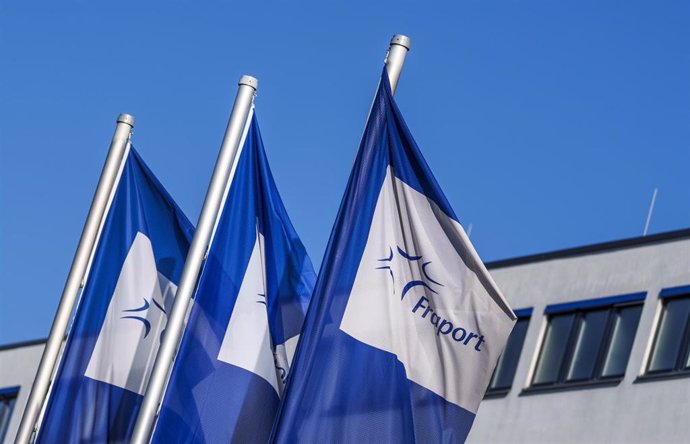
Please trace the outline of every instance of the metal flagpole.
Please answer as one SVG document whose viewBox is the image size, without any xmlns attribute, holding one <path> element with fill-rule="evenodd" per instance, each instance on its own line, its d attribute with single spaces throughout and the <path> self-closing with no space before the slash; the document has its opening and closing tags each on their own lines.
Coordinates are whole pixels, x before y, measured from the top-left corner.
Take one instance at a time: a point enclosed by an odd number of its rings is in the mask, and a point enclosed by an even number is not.
<svg viewBox="0 0 690 444">
<path fill-rule="evenodd" d="M 404 62 L 405 58 L 411 47 L 411 39 L 407 36 L 401 34 L 397 34 L 392 37 L 384 62 L 389 77 L 389 81 L 393 95 L 394 95 Z M 375 95 L 372 100 L 366 121 L 368 121 L 370 117 L 373 105 L 376 99 Z M 362 132 L 363 135 L 366 130 L 366 125 Z M 380 84 L 380 80 L 377 86 L 377 91 Z"/>
<path fill-rule="evenodd" d="M 120 114 L 111 144 L 81 236 L 51 329 L 42 356 L 20 424 L 14 444 L 28 444 L 33 434 L 50 385 L 51 380 L 72 314 L 97 238 L 112 191 L 115 187 L 119 170 L 124 158 L 134 122 L 134 117 L 127 114 Z"/>
<path fill-rule="evenodd" d="M 411 39 L 405 35 L 397 34 L 392 37 L 390 42 L 390 46 L 387 54 L 385 63 L 390 83 L 392 93 L 394 94 L 396 89 L 397 85 L 406 56 L 411 47 Z"/>
<path fill-rule="evenodd" d="M 190 302 L 195 290 L 199 273 L 208 248 L 215 221 L 221 205 L 226 185 L 231 179 L 230 174 L 248 116 L 251 110 L 254 96 L 259 82 L 253 77 L 245 75 L 241 77 L 237 94 L 229 121 L 193 238 L 186 260 L 171 312 L 166 326 L 166 330 L 160 346 L 133 433 L 131 443 L 138 444 L 148 444 L 158 409 L 185 325 L 185 318 Z"/>
</svg>

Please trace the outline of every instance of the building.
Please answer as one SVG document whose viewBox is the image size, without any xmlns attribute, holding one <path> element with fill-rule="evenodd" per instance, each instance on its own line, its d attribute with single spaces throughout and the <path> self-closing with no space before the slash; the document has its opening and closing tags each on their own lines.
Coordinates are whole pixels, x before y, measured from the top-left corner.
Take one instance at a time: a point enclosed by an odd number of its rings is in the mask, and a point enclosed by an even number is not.
<svg viewBox="0 0 690 444">
<path fill-rule="evenodd" d="M 19 425 L 24 407 L 27 401 L 33 380 L 41 358 L 45 340 L 36 340 L 2 346 L 0 346 L 0 441 L 9 444 L 13 442 Z"/>
<path fill-rule="evenodd" d="M 494 262 L 486 265 L 520 317 L 475 420 L 468 443 L 690 443 L 690 355 L 690 229 Z"/>
<path fill-rule="evenodd" d="M 690 414 L 690 229 L 682 230 L 494 262 L 486 265 L 520 317 L 497 368 L 468 440 L 472 443 L 690 443 L 687 422 Z M 33 341 L 0 347 L 0 438 L 5 444 L 13 441 L 45 341 Z"/>
</svg>

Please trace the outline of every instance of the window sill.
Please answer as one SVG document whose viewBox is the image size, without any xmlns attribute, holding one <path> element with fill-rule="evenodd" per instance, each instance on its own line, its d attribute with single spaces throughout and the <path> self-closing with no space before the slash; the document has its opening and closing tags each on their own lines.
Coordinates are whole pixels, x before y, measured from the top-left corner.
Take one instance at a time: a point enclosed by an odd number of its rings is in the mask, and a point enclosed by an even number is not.
<svg viewBox="0 0 690 444">
<path fill-rule="evenodd" d="M 505 388 L 507 389 L 499 389 L 488 391 L 485 394 L 483 399 L 485 400 L 490 399 L 495 399 L 502 398 L 506 397 L 509 392 L 510 392 L 510 388 Z"/>
<path fill-rule="evenodd" d="M 678 370 L 680 371 L 675 371 L 659 373 L 653 373 L 640 375 L 632 382 L 636 384 L 639 383 L 643 383 L 656 381 L 676 379 L 682 378 L 686 378 L 690 377 L 690 370 Z"/>
<path fill-rule="evenodd" d="M 525 388 L 520 392 L 519 396 L 524 396 L 547 393 L 570 391 L 591 389 L 596 388 L 611 387 L 619 385 L 623 378 L 624 377 L 618 377 L 609 379 L 592 381 L 588 381 L 550 385 L 546 386 L 533 386 Z"/>
</svg>

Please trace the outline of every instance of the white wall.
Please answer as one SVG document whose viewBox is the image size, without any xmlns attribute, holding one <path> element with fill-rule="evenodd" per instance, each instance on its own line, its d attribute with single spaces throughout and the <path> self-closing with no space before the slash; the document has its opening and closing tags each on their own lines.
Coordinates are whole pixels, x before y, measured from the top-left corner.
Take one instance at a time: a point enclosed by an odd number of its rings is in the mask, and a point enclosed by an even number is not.
<svg viewBox="0 0 690 444">
<path fill-rule="evenodd" d="M 660 305 L 658 295 L 663 288 L 690 285 L 690 240 L 681 240 L 590 255 L 515 266 L 493 270 L 492 274 L 514 309 L 533 307 L 534 309 L 511 391 L 504 398 L 488 399 L 482 402 L 468 441 L 473 443 L 690 443 L 690 378 L 632 383 L 641 373 L 653 334 L 655 318 Z M 528 386 L 529 372 L 538 351 L 538 342 L 545 323 L 543 308 L 551 304 L 640 292 L 646 291 L 647 295 L 624 379 L 619 385 L 568 391 L 520 395 L 521 390 Z"/>
<path fill-rule="evenodd" d="M 4 388 L 16 386 L 20 386 L 17 400 L 14 406 L 7 433 L 4 440 L 5 444 L 13 443 L 21 418 L 41 356 L 44 345 L 45 344 L 41 343 L 28 346 L 0 350 L 0 388 Z"/>
</svg>

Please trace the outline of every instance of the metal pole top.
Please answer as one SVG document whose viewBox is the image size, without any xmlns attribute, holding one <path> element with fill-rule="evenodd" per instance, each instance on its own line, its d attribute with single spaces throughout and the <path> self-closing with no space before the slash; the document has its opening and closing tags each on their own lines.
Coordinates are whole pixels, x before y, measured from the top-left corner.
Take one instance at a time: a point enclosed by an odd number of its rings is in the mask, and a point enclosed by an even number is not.
<svg viewBox="0 0 690 444">
<path fill-rule="evenodd" d="M 123 123 L 127 124 L 132 127 L 134 127 L 135 118 L 131 115 L 125 113 L 121 113 L 118 117 L 117 119 L 117 123 Z"/>
<path fill-rule="evenodd" d="M 238 83 L 238 85 L 246 85 L 251 87 L 256 91 L 258 88 L 258 81 L 255 77 L 247 75 L 243 75 L 240 79 Z"/>
<path fill-rule="evenodd" d="M 397 34 L 392 37 L 392 38 L 390 42 L 390 45 L 399 45 L 404 47 L 409 51 L 411 48 L 411 38 L 407 36 L 401 34 Z"/>
</svg>

